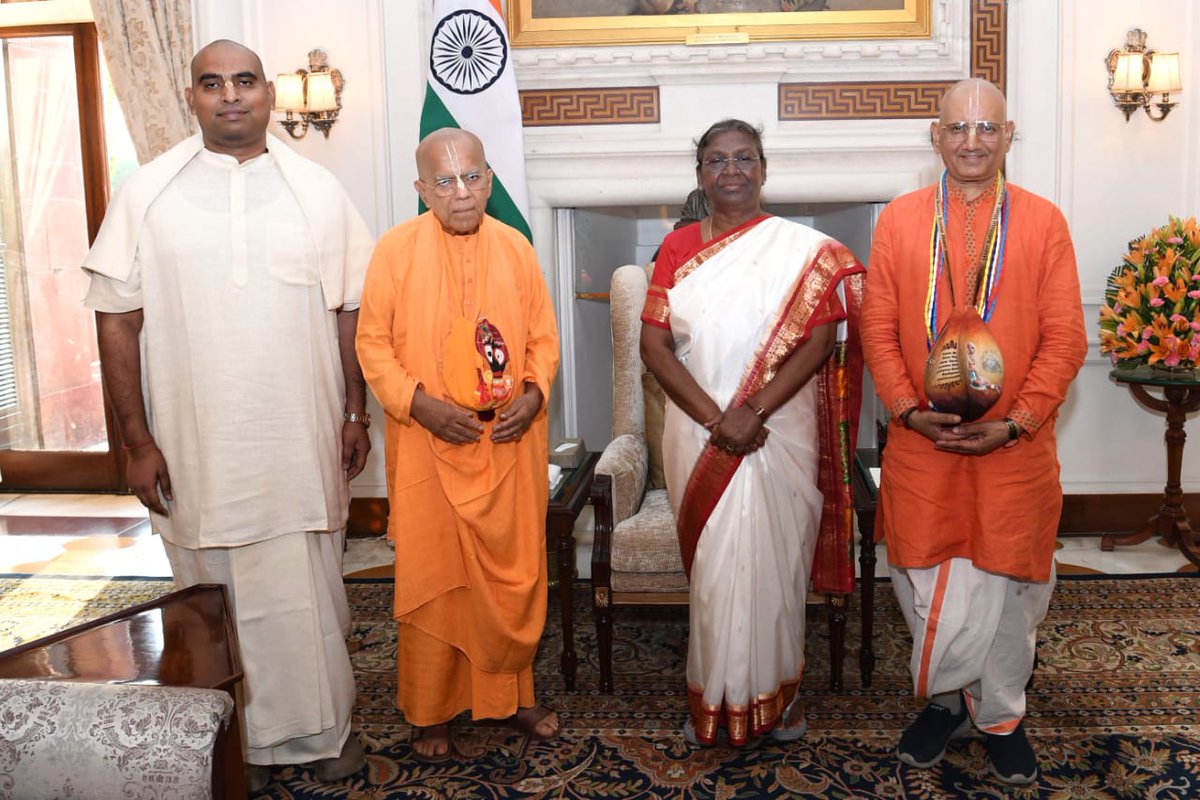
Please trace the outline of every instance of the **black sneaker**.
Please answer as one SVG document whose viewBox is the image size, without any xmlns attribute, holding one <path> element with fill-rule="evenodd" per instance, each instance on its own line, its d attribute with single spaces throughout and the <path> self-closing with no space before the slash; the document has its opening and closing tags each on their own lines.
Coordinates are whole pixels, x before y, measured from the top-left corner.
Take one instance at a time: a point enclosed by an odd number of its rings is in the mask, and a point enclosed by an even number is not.
<svg viewBox="0 0 1200 800">
<path fill-rule="evenodd" d="M 1032 783 L 1037 777 L 1038 770 L 1036 755 L 1031 747 L 1021 722 L 1012 733 L 1007 735 L 986 734 L 986 748 L 991 764 L 991 771 L 999 779 L 1007 784 L 1024 785 Z"/>
<path fill-rule="evenodd" d="M 930 768 L 942 759 L 949 741 L 964 735 L 970 730 L 971 724 L 964 701 L 957 715 L 939 703 L 929 703 L 901 736 L 897 751 L 900 761 L 919 768 Z"/>
</svg>

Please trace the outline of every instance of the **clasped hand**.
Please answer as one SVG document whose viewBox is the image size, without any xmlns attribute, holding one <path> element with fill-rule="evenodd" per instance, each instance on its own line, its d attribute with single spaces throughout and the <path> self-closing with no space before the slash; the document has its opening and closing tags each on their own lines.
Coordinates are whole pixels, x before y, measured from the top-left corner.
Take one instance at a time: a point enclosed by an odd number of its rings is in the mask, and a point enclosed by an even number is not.
<svg viewBox="0 0 1200 800">
<path fill-rule="evenodd" d="M 411 417 L 441 440 L 458 445 L 478 442 L 485 428 L 474 412 L 432 397 L 419 387 L 413 398 L 410 411 Z M 518 442 L 533 420 L 542 404 L 541 390 L 535 384 L 526 384 L 525 392 L 513 400 L 498 416 L 499 421 L 491 433 L 490 439 L 495 443 Z"/>
<path fill-rule="evenodd" d="M 727 410 L 707 422 L 705 426 L 711 433 L 709 444 L 733 455 L 745 455 L 761 448 L 767 439 L 768 433 L 762 419 L 747 406 L 738 406 Z"/>
<path fill-rule="evenodd" d="M 1009 439 L 1008 427 L 1003 420 L 997 420 L 963 423 L 958 415 L 928 410 L 916 410 L 909 414 L 907 422 L 908 427 L 931 440 L 939 450 L 967 455 L 983 455 L 997 449 L 1016 445 L 1018 441 Z"/>
</svg>

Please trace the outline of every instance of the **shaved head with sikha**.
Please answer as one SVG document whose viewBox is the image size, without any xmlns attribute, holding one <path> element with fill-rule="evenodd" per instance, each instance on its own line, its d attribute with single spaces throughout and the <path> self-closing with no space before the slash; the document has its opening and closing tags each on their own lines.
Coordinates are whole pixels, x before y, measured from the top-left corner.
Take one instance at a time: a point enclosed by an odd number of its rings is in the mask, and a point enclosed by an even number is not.
<svg viewBox="0 0 1200 800">
<path fill-rule="evenodd" d="M 1015 124 L 1007 119 L 1007 105 L 1003 93 L 987 80 L 971 78 L 956 83 L 946 91 L 941 101 L 939 118 L 930 128 L 933 147 L 945 165 L 948 181 L 971 197 L 977 196 L 990 186 L 1002 168 L 1015 131 Z M 990 134 L 983 132 L 979 124 L 994 123 L 995 130 Z M 966 135 L 954 132 L 953 127 L 962 124 L 966 126 Z"/>
<path fill-rule="evenodd" d="M 414 185 L 422 200 L 438 219 L 445 231 L 453 235 L 467 235 L 476 232 L 481 224 L 492 188 L 492 173 L 487 164 L 482 141 L 470 131 L 453 128 L 442 128 L 427 135 L 419 144 L 416 151 L 418 178 Z"/>
</svg>

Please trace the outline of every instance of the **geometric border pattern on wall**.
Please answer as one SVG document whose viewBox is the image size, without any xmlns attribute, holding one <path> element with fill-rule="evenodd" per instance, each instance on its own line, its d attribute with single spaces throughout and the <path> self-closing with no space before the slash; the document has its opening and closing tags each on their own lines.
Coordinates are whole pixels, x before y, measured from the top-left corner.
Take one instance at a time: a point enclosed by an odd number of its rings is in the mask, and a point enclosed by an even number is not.
<svg viewBox="0 0 1200 800">
<path fill-rule="evenodd" d="M 630 87 L 538 90 L 523 90 L 519 92 L 523 126 L 528 127 L 611 124 L 651 124 L 660 122 L 659 87 L 643 87 Z"/>
<path fill-rule="evenodd" d="M 932 118 L 938 116 L 937 106 L 941 96 L 954 81 L 906 82 L 788 83 L 778 84 L 778 118 L 782 121 L 822 119 L 828 120 Z M 1004 91 L 1006 78 L 1007 0 L 971 0 L 971 77 L 979 77 L 990 81 Z"/>
</svg>

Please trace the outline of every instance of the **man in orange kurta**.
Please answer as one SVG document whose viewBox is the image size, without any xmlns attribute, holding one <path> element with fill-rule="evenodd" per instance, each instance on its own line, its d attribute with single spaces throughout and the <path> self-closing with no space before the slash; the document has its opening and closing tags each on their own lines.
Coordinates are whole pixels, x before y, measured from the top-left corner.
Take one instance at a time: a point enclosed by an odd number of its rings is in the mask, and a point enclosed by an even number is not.
<svg viewBox="0 0 1200 800">
<path fill-rule="evenodd" d="M 907 764 L 929 768 L 941 759 L 949 740 L 975 726 L 984 732 L 993 772 L 1008 783 L 1029 783 L 1036 777 L 1036 759 L 1021 723 L 1025 708 L 1024 688 L 1034 666 L 1036 627 L 1045 614 L 1054 583 L 1053 551 L 1062 502 L 1054 428 L 1055 416 L 1087 352 L 1076 263 L 1065 219 L 1051 203 L 998 178 L 1014 131 L 1002 93 L 989 83 L 974 78 L 954 85 L 943 98 L 940 120 L 930 126 L 933 145 L 946 167 L 941 183 L 895 199 L 882 213 L 874 234 L 861 326 L 865 358 L 879 395 L 892 415 L 880 491 L 881 525 L 896 592 L 915 641 L 911 665 L 916 694 L 932 700 L 901 737 L 897 755 Z M 931 343 L 953 307 L 972 306 L 977 287 L 991 306 L 987 326 L 1003 354 L 1003 390 L 995 405 L 975 423 L 931 408 L 925 389 L 925 369 Z M 931 255 L 937 194 L 945 200 L 945 263 L 941 271 Z M 987 255 L 993 216 L 1003 257 L 991 262 L 999 278 L 988 286 Z M 937 320 L 928 315 L 932 299 L 937 300 Z"/>
<path fill-rule="evenodd" d="M 450 719 L 469 708 L 474 718 L 501 718 L 532 737 L 547 738 L 558 734 L 558 716 L 535 700 L 531 666 L 545 621 L 547 592 L 545 534 L 548 454 L 546 404 L 559 357 L 555 316 L 532 248 L 522 234 L 484 213 L 492 178 L 480 141 L 467 131 L 444 129 L 427 135 L 418 148 L 416 188 L 429 211 L 392 229 L 379 240 L 366 276 L 356 346 L 367 382 L 387 413 L 386 467 L 390 508 L 389 533 L 396 550 L 395 614 L 398 620 L 398 705 L 414 728 L 414 751 L 423 758 L 442 758 L 451 751 Z"/>
</svg>

